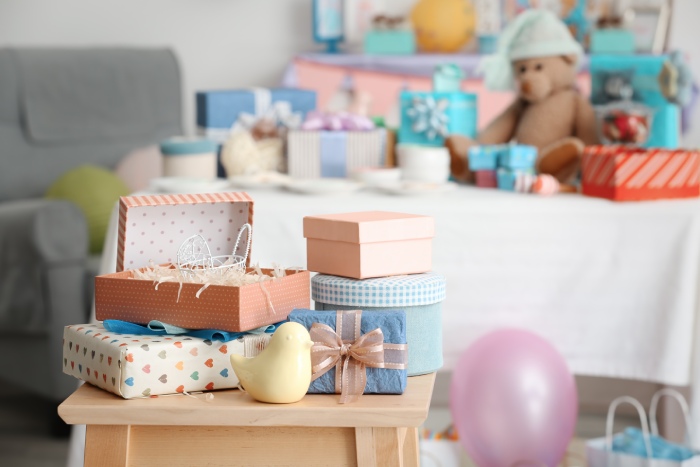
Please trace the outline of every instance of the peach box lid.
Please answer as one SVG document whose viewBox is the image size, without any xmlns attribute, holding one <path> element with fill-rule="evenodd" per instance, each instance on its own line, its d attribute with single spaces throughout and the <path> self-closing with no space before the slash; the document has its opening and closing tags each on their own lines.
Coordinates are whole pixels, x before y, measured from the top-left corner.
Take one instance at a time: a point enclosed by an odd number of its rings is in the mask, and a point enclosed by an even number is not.
<svg viewBox="0 0 700 467">
<path fill-rule="evenodd" d="M 304 218 L 304 237 L 310 238 L 352 243 L 370 243 L 433 238 L 435 233 L 434 219 L 429 216 L 380 211 L 360 212 L 324 215 L 318 216 L 308 216 Z"/>
<path fill-rule="evenodd" d="M 151 261 L 156 264 L 177 262 L 177 251 L 186 239 L 196 234 L 200 234 L 205 238 L 213 256 L 231 254 L 239 231 L 245 223 L 253 224 L 253 200 L 246 192 L 231 192 L 227 193 L 147 195 L 121 197 L 119 204 L 119 218 L 117 252 L 117 272 L 149 266 Z M 247 238 L 244 232 L 236 254 L 244 254 Z"/>
</svg>

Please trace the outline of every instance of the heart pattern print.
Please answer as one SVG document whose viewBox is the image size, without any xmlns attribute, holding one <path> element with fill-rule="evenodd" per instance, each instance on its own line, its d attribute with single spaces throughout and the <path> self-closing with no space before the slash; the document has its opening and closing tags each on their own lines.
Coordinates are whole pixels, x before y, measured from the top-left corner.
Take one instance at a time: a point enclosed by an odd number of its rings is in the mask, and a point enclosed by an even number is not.
<svg viewBox="0 0 700 467">
<path fill-rule="evenodd" d="M 127 399 L 150 397 L 161 395 L 238 387 L 238 380 L 234 372 L 230 370 L 230 353 L 253 357 L 260 353 L 268 343 L 271 334 L 249 335 L 226 343 L 185 336 L 149 336 L 109 333 L 100 323 L 66 326 L 64 331 L 63 354 L 63 372 Z"/>
</svg>

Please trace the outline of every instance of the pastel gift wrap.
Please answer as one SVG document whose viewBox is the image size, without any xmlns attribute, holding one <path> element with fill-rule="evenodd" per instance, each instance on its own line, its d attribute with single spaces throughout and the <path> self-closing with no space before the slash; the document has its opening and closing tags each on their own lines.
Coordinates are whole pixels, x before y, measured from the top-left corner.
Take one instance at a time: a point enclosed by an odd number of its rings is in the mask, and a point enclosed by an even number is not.
<svg viewBox="0 0 700 467">
<path fill-rule="evenodd" d="M 316 109 L 316 91 L 290 88 L 250 88 L 245 89 L 201 91 L 196 93 L 196 120 L 200 134 L 223 143 L 229 135 L 231 129 L 238 121 L 241 116 L 245 114 L 257 117 L 273 114 L 287 113 L 296 114 L 302 120 L 308 112 Z"/>
<path fill-rule="evenodd" d="M 497 185 L 500 190 L 526 193 L 530 191 L 536 177 L 533 169 L 515 169 L 499 168 L 497 171 Z"/>
<path fill-rule="evenodd" d="M 434 219 L 428 216 L 380 211 L 361 212 L 308 216 L 303 219 L 304 236 L 307 240 L 307 268 L 316 272 L 360 279 L 426 272 L 432 270 L 432 239 L 435 233 Z"/>
<path fill-rule="evenodd" d="M 635 50 L 635 40 L 634 33 L 630 30 L 622 28 L 605 28 L 592 31 L 590 41 L 590 54 L 634 54 Z"/>
<path fill-rule="evenodd" d="M 153 336 L 113 333 L 108 331 L 100 324 L 80 324 L 66 327 L 64 331 L 63 354 L 63 369 L 65 373 L 127 399 L 237 387 L 238 379 L 230 367 L 230 354 L 238 354 L 250 357 L 258 355 L 266 346 L 270 338 L 270 334 L 250 334 L 225 343 L 207 339 L 184 336 Z"/>
<path fill-rule="evenodd" d="M 468 149 L 468 159 L 469 169 L 472 171 L 496 170 L 498 167 L 500 155 L 507 145 L 481 145 L 477 146 L 473 146 Z"/>
<path fill-rule="evenodd" d="M 415 274 L 391 277 L 357 280 L 322 274 L 315 275 L 312 280 L 312 296 L 317 310 L 350 310 L 359 309 L 365 312 L 384 312 L 400 309 L 406 313 L 406 337 L 408 345 L 408 376 L 420 375 L 437 371 L 443 366 L 442 343 L 442 304 L 446 295 L 446 279 L 440 274 L 431 272 L 423 274 Z"/>
<path fill-rule="evenodd" d="M 331 178 L 346 178 L 358 169 L 372 167 L 383 167 L 386 163 L 387 130 L 383 128 L 379 128 L 368 131 L 315 131 L 293 130 L 288 133 L 287 142 L 287 158 L 289 175 L 296 178 L 309 179 L 330 177 Z"/>
<path fill-rule="evenodd" d="M 519 169 L 534 169 L 538 153 L 537 148 L 533 146 L 517 144 L 508 144 L 499 148 L 498 157 L 498 161 L 499 167 L 516 170 Z"/>
<path fill-rule="evenodd" d="M 472 138 L 476 138 L 477 119 L 476 95 L 460 91 L 450 92 L 427 92 L 405 91 L 400 95 L 401 119 L 398 137 L 400 144 L 421 144 L 433 146 L 442 146 L 446 137 L 453 134 L 463 135 Z"/>
<path fill-rule="evenodd" d="M 609 99 L 606 85 L 609 79 L 620 79 L 630 84 L 633 90 L 632 100 L 645 105 L 653 109 L 653 115 L 649 137 L 643 146 L 649 148 L 663 148 L 674 149 L 679 146 L 681 129 L 680 122 L 680 107 L 666 98 L 661 83 L 663 83 L 662 76 L 671 59 L 666 55 L 631 55 L 612 54 L 608 55 L 592 55 L 590 59 L 591 87 L 591 100 L 596 105 L 602 105 L 618 101 Z"/>
<path fill-rule="evenodd" d="M 371 30 L 366 33 L 364 39 L 364 53 L 368 55 L 407 55 L 414 54 L 416 50 L 415 34 L 412 30 L 400 29 L 395 30 Z"/>
<path fill-rule="evenodd" d="M 401 345 L 406 346 L 406 314 L 398 309 L 393 311 L 364 311 L 360 313 L 359 336 L 365 335 L 377 329 L 381 330 L 384 344 Z M 402 394 L 405 390 L 407 382 L 407 369 L 378 368 L 366 367 L 366 383 L 363 394 Z M 299 323 L 311 330 L 314 323 L 320 323 L 338 332 L 338 311 L 324 311 L 304 309 L 293 310 L 289 317 L 290 321 Z M 327 394 L 340 393 L 336 385 L 336 366 L 311 382 L 308 393 Z M 343 343 L 350 344 L 356 341 L 354 336 L 356 321 L 346 322 L 346 328 L 339 334 L 342 338 Z M 346 312 L 341 312 L 343 322 L 349 321 Z M 312 358 L 315 350 L 312 346 Z"/>
</svg>

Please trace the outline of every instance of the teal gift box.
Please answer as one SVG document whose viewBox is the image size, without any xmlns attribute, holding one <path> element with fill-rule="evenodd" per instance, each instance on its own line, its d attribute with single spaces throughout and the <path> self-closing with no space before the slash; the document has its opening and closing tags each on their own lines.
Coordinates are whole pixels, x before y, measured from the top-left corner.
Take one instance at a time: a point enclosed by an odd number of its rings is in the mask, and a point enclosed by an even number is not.
<svg viewBox="0 0 700 467">
<path fill-rule="evenodd" d="M 497 185 L 500 190 L 508 191 L 529 192 L 530 187 L 535 178 L 534 169 L 510 169 L 501 167 L 497 171 Z"/>
<path fill-rule="evenodd" d="M 594 105 L 601 105 L 619 102 L 607 95 L 606 84 L 610 79 L 620 80 L 632 86 L 633 92 L 632 101 L 646 105 L 653 110 L 652 121 L 649 138 L 643 146 L 650 147 L 674 149 L 679 147 L 680 139 L 680 109 L 678 105 L 671 103 L 664 97 L 659 82 L 659 77 L 669 57 L 665 55 L 592 55 L 590 61 L 591 87 L 591 100 Z"/>
<path fill-rule="evenodd" d="M 513 144 L 508 145 L 504 145 L 500 150 L 498 155 L 499 159 L 499 166 L 508 169 L 533 169 L 537 158 L 538 151 L 536 147 L 527 145 Z"/>
<path fill-rule="evenodd" d="M 411 30 L 372 30 L 367 32 L 364 37 L 364 53 L 370 55 L 405 55 L 414 54 L 416 50 L 415 33 Z"/>
<path fill-rule="evenodd" d="M 312 278 L 312 296 L 317 310 L 348 310 L 359 309 L 364 311 L 385 312 L 392 310 L 404 310 L 406 315 L 406 337 L 408 345 L 408 377 L 434 372 L 442 367 L 442 303 L 446 295 L 446 281 L 443 275 L 431 272 L 427 273 L 359 280 L 330 275 L 318 274 Z"/>
<path fill-rule="evenodd" d="M 496 170 L 498 166 L 500 154 L 507 145 L 481 145 L 479 146 L 473 146 L 468 149 L 468 163 L 470 171 Z"/>
<path fill-rule="evenodd" d="M 593 54 L 633 54 L 635 51 L 635 43 L 634 34 L 629 30 L 617 28 L 606 28 L 596 30 L 591 33 L 590 46 L 590 52 Z"/>
<path fill-rule="evenodd" d="M 404 91 L 400 95 L 401 113 L 401 121 L 398 136 L 399 142 L 403 144 L 415 144 L 433 146 L 442 146 L 447 135 L 458 134 L 472 138 L 476 138 L 477 117 L 476 95 L 460 91 L 448 92 L 426 92 Z"/>
</svg>

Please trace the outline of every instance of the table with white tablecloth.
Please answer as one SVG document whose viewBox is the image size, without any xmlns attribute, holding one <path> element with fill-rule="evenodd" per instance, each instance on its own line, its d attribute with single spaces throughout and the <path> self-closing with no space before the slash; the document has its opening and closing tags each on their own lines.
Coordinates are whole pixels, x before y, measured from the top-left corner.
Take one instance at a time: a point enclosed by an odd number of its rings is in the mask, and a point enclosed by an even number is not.
<svg viewBox="0 0 700 467">
<path fill-rule="evenodd" d="M 389 196 L 370 191 L 339 195 L 309 196 L 278 190 L 247 190 L 255 202 L 253 261 L 265 265 L 302 266 L 306 265 L 302 221 L 305 215 L 371 210 L 382 210 L 431 215 L 437 220 L 432 268 L 447 277 L 447 296 L 443 309 L 445 371 L 453 368 L 461 352 L 476 338 L 489 330 L 506 326 L 526 328 L 550 340 L 564 356 L 575 374 L 605 377 L 635 379 L 671 385 L 690 385 L 700 395 L 700 379 L 695 358 L 696 348 L 700 251 L 700 200 L 678 200 L 635 203 L 617 203 L 575 195 L 543 197 L 464 187 L 454 191 L 440 195 L 412 196 Z M 114 269 L 116 252 L 116 214 L 111 224 L 103 260 L 103 273 Z M 700 404 L 694 404 L 694 432 L 700 434 Z"/>
</svg>

